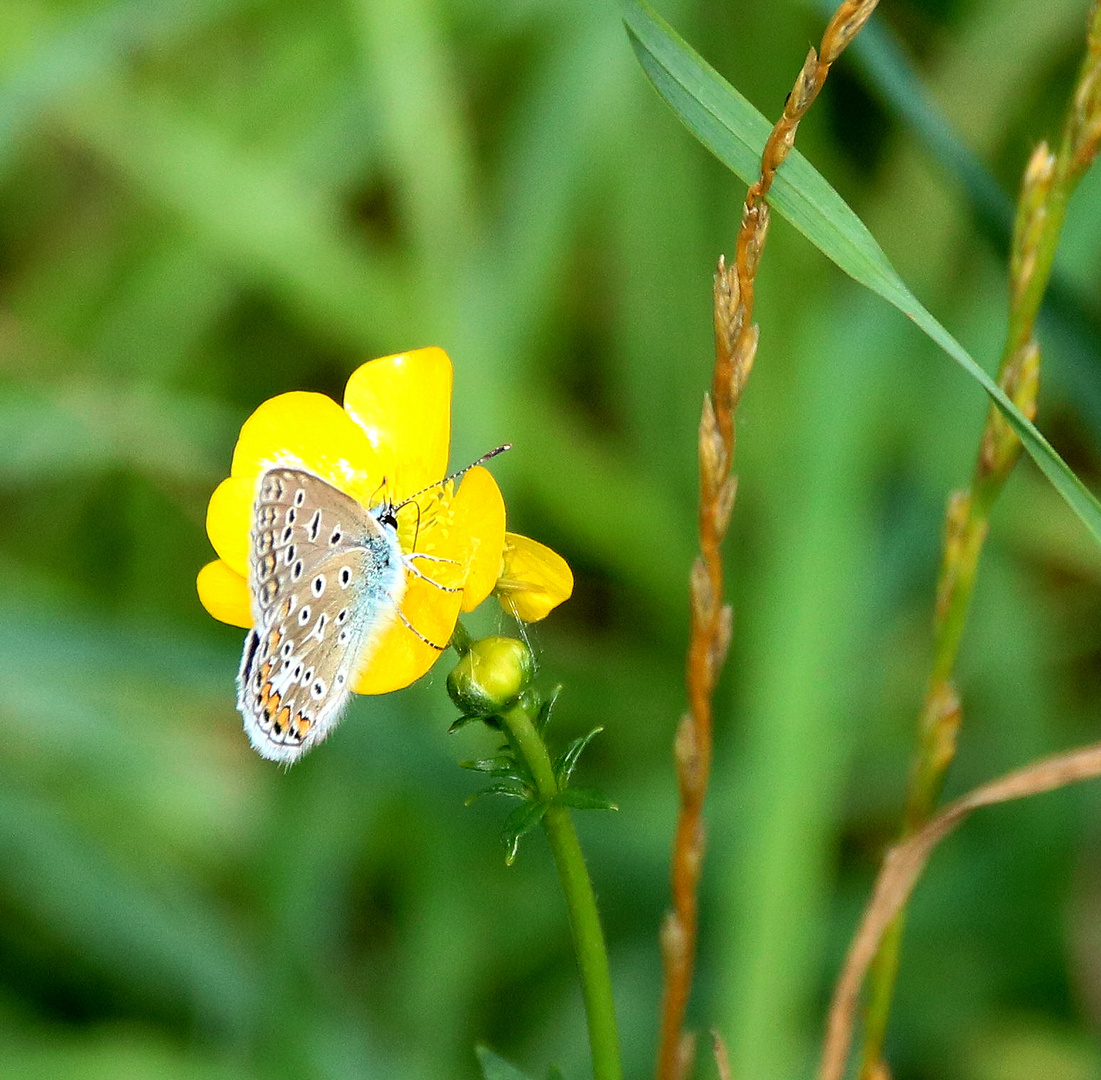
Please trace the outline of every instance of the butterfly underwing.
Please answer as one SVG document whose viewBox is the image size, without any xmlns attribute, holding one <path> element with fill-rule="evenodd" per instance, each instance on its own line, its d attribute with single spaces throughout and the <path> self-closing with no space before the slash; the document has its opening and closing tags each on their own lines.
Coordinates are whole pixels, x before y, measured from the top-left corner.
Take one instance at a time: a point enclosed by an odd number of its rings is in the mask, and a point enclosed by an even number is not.
<svg viewBox="0 0 1101 1080">
<path fill-rule="evenodd" d="M 290 764 L 331 732 L 348 702 L 359 664 L 397 613 L 404 592 L 405 564 L 398 540 L 393 507 L 386 503 L 370 511 L 325 481 L 303 470 L 276 466 L 260 475 L 252 516 L 248 574 L 253 628 L 246 638 L 238 679 L 238 704 L 251 745 L 265 758 Z"/>
</svg>

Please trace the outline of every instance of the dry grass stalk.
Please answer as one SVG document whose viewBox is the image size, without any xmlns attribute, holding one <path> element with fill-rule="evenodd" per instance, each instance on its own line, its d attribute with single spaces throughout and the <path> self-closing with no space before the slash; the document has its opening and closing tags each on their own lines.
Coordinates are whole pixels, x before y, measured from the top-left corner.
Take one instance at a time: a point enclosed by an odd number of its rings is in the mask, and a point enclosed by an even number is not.
<svg viewBox="0 0 1101 1080">
<path fill-rule="evenodd" d="M 1101 742 L 1035 763 L 982 786 L 948 806 L 920 830 L 888 851 L 837 983 L 831 1005 L 818 1080 L 842 1080 L 848 1058 L 861 985 L 886 931 L 906 904 L 933 849 L 976 809 L 1042 793 L 1084 780 L 1101 777 Z M 884 1064 L 876 1063 L 874 1077 L 889 1075 Z"/>
<path fill-rule="evenodd" d="M 819 51 L 811 49 L 777 123 L 763 148 L 759 178 L 748 188 L 732 266 L 720 257 L 714 291 L 716 354 L 711 391 L 705 396 L 699 429 L 700 490 L 698 524 L 701 549 L 690 576 L 691 622 L 686 676 L 688 711 L 679 724 L 674 746 L 681 803 L 677 821 L 671 872 L 673 905 L 664 922 L 661 935 L 664 978 L 660 1041 L 656 1074 L 659 1080 L 684 1080 L 692 1069 L 695 1042 L 682 1031 L 693 974 L 698 924 L 698 885 L 705 845 L 705 828 L 702 813 L 712 758 L 712 696 L 729 647 L 732 625 L 732 609 L 723 603 L 722 547 L 736 494 L 736 478 L 730 474 L 735 444 L 734 416 L 756 355 L 759 330 L 752 322 L 755 278 L 769 223 L 769 209 L 765 200 L 775 175 L 791 149 L 799 123 L 821 90 L 830 67 L 871 15 L 879 0 L 844 0 L 826 28 Z"/>
<path fill-rule="evenodd" d="M 732 1080 L 732 1074 L 725 1045 L 718 1031 L 713 1029 L 712 1034 L 712 1047 L 718 1076 L 718 1080 Z"/>
</svg>

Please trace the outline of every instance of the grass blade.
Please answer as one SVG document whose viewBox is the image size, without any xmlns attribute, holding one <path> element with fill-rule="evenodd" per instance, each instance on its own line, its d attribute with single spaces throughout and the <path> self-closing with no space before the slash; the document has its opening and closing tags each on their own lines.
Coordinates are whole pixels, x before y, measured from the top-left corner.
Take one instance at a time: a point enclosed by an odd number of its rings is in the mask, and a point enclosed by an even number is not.
<svg viewBox="0 0 1101 1080">
<path fill-rule="evenodd" d="M 959 364 L 989 394 L 1038 466 L 1094 537 L 1101 544 L 1101 505 L 1039 432 L 972 357 L 911 293 L 866 227 L 831 186 L 798 151 L 793 151 L 776 177 L 768 202 L 848 275 L 887 300 L 908 317 Z M 623 0 L 626 26 L 638 59 L 655 87 L 685 125 L 721 161 L 747 183 L 756 179 L 760 152 L 771 128 L 767 120 L 641 0 Z"/>
</svg>

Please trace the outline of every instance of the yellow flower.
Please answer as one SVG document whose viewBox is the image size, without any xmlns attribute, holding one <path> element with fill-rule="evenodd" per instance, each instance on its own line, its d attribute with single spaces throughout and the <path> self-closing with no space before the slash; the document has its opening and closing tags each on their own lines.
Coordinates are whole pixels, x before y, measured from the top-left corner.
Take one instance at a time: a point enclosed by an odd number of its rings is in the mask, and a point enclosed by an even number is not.
<svg viewBox="0 0 1101 1080">
<path fill-rule="evenodd" d="M 348 495 L 368 510 L 410 502 L 396 513 L 398 542 L 405 558 L 404 585 L 395 611 L 382 613 L 384 629 L 368 638 L 356 663 L 350 688 L 365 695 L 404 688 L 426 672 L 450 639 L 460 611 L 470 611 L 497 588 L 504 608 L 529 622 L 541 618 L 572 592 L 572 576 L 561 557 L 531 540 L 505 533 L 505 506 L 492 474 L 478 465 L 466 471 L 458 486 L 443 483 L 449 454 L 452 369 L 448 355 L 435 347 L 369 361 L 354 372 L 346 387 L 343 408 L 324 394 L 289 392 L 264 402 L 244 423 L 234 452 L 230 476 L 215 489 L 207 511 L 207 532 L 219 558 L 199 571 L 197 585 L 201 602 L 214 618 L 240 627 L 253 627 L 255 606 L 248 579 L 253 517 L 261 475 L 276 465 L 309 472 Z"/>
<path fill-rule="evenodd" d="M 573 581 L 572 572 L 564 559 L 546 546 L 518 534 L 506 533 L 502 567 L 495 588 L 500 603 L 506 611 L 525 622 L 539 621 L 572 593 Z"/>
</svg>

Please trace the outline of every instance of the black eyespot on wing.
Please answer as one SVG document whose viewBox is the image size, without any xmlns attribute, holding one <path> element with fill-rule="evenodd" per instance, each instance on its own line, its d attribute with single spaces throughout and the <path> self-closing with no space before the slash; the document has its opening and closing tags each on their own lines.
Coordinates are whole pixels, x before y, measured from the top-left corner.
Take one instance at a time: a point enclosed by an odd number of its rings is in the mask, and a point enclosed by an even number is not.
<svg viewBox="0 0 1101 1080">
<path fill-rule="evenodd" d="M 241 682 L 247 684 L 253 674 L 253 666 L 259 644 L 259 636 L 254 628 L 246 635 L 241 672 Z"/>
</svg>

